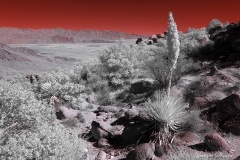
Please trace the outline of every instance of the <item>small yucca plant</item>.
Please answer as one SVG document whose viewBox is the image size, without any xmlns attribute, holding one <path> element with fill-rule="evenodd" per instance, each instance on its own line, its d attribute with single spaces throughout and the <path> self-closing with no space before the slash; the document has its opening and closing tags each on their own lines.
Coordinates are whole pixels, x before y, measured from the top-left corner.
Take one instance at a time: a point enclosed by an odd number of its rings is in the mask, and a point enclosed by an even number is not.
<svg viewBox="0 0 240 160">
<path fill-rule="evenodd" d="M 161 147 L 162 146 L 167 147 L 168 145 L 172 143 L 174 136 L 174 132 L 175 132 L 181 129 L 185 123 L 187 119 L 187 113 L 186 109 L 188 108 L 188 105 L 184 103 L 182 98 L 171 95 L 168 97 L 167 93 L 158 91 L 155 98 L 156 99 L 154 102 L 149 99 L 145 104 L 145 106 L 144 110 L 148 115 L 152 122 L 156 123 L 155 127 L 156 129 L 155 134 L 155 138 L 156 136 L 155 142 L 159 142 Z"/>
</svg>

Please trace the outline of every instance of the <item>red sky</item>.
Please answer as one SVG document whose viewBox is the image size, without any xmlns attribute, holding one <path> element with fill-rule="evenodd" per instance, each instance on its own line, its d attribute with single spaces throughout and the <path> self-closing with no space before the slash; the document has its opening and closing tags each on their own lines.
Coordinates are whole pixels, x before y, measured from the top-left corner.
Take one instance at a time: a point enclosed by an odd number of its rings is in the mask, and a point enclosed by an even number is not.
<svg viewBox="0 0 240 160">
<path fill-rule="evenodd" d="M 240 20 L 240 0 L 183 0 L 0 0 L 0 27 L 34 28 L 59 28 L 74 29 L 78 30 L 83 29 L 114 30 L 130 33 L 152 34 L 157 33 L 161 33 L 167 29 L 168 13 L 171 11 L 177 24 L 178 30 L 182 31 L 186 31 L 188 27 L 197 28 L 205 27 L 214 18 L 216 18 L 223 22 L 229 21 L 230 23 Z"/>
</svg>

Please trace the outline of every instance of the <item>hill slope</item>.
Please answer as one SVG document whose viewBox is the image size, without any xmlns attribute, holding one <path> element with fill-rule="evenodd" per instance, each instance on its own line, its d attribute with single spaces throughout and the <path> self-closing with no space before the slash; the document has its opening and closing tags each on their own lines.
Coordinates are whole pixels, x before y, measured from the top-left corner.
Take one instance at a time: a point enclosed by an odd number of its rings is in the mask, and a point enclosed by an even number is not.
<svg viewBox="0 0 240 160">
<path fill-rule="evenodd" d="M 38 71 L 47 71 L 52 69 L 56 67 L 66 67 L 78 60 L 71 58 L 59 57 L 49 58 L 42 55 L 37 51 L 28 48 L 22 47 L 13 48 L 5 44 L 0 42 L 0 78 L 2 78 L 9 75 L 13 75 L 17 73 L 28 74 L 33 74 Z"/>
<path fill-rule="evenodd" d="M 68 43 L 95 42 L 110 42 L 113 40 L 117 40 L 121 38 L 128 39 L 135 39 L 139 37 L 149 37 L 146 35 L 142 35 L 123 33 L 124 32 L 106 30 L 102 31 L 96 30 L 74 30 L 58 28 L 54 29 L 24 29 L 5 27 L 1 27 L 0 30 L 0 42 L 2 42 L 8 44 L 29 44 L 50 43 Z"/>
</svg>

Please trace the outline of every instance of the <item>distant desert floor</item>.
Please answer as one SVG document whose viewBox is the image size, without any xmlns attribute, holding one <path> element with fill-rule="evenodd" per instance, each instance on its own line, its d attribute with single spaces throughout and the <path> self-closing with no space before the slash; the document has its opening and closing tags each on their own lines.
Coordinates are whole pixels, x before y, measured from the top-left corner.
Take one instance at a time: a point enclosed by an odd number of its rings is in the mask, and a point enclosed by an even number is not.
<svg viewBox="0 0 240 160">
<path fill-rule="evenodd" d="M 18 74 L 22 74 L 26 75 L 31 74 L 37 74 L 40 72 L 50 71 L 56 68 L 64 68 L 72 66 L 77 63 L 81 63 L 89 59 L 93 58 L 97 58 L 99 54 L 99 51 L 103 50 L 110 46 L 115 44 L 116 41 L 113 41 L 113 43 L 70 43 L 48 44 L 6 44 L 13 48 L 23 47 L 31 49 L 37 51 L 39 56 L 33 57 L 30 55 L 35 61 L 17 61 L 19 60 L 12 61 L 8 61 L 0 60 L 0 79 L 4 77 L 13 75 Z M 125 44 L 134 44 L 137 39 L 129 39 L 124 41 Z"/>
<path fill-rule="evenodd" d="M 70 43 L 50 44 L 8 44 L 9 46 L 14 48 L 17 47 L 24 47 L 32 49 L 37 51 L 41 53 L 41 55 L 45 56 L 49 58 L 53 58 L 57 56 L 70 58 L 74 58 L 83 62 L 91 58 L 97 58 L 99 53 L 98 51 L 101 50 L 103 50 L 112 45 L 114 45 L 114 41 L 113 43 Z M 124 40 L 126 41 L 124 43 L 128 44 L 132 44 L 135 43 L 136 39 L 132 39 L 128 40 Z"/>
</svg>

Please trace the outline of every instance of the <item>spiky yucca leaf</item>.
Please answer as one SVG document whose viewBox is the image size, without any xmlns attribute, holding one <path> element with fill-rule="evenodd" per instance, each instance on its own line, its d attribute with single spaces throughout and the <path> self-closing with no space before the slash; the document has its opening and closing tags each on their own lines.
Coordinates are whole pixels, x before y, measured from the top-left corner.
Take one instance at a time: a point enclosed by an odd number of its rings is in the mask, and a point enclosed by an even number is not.
<svg viewBox="0 0 240 160">
<path fill-rule="evenodd" d="M 144 110 L 149 116 L 154 121 L 158 122 L 162 124 L 166 124 L 173 132 L 177 131 L 185 121 L 187 116 L 186 111 L 186 110 L 188 107 L 188 105 L 184 103 L 183 104 L 183 99 L 180 97 L 173 96 L 171 95 L 168 97 L 166 93 L 162 93 L 158 92 L 156 96 L 156 100 L 157 101 L 153 102 L 149 99 L 148 102 L 145 103 L 145 107 Z"/>
</svg>

